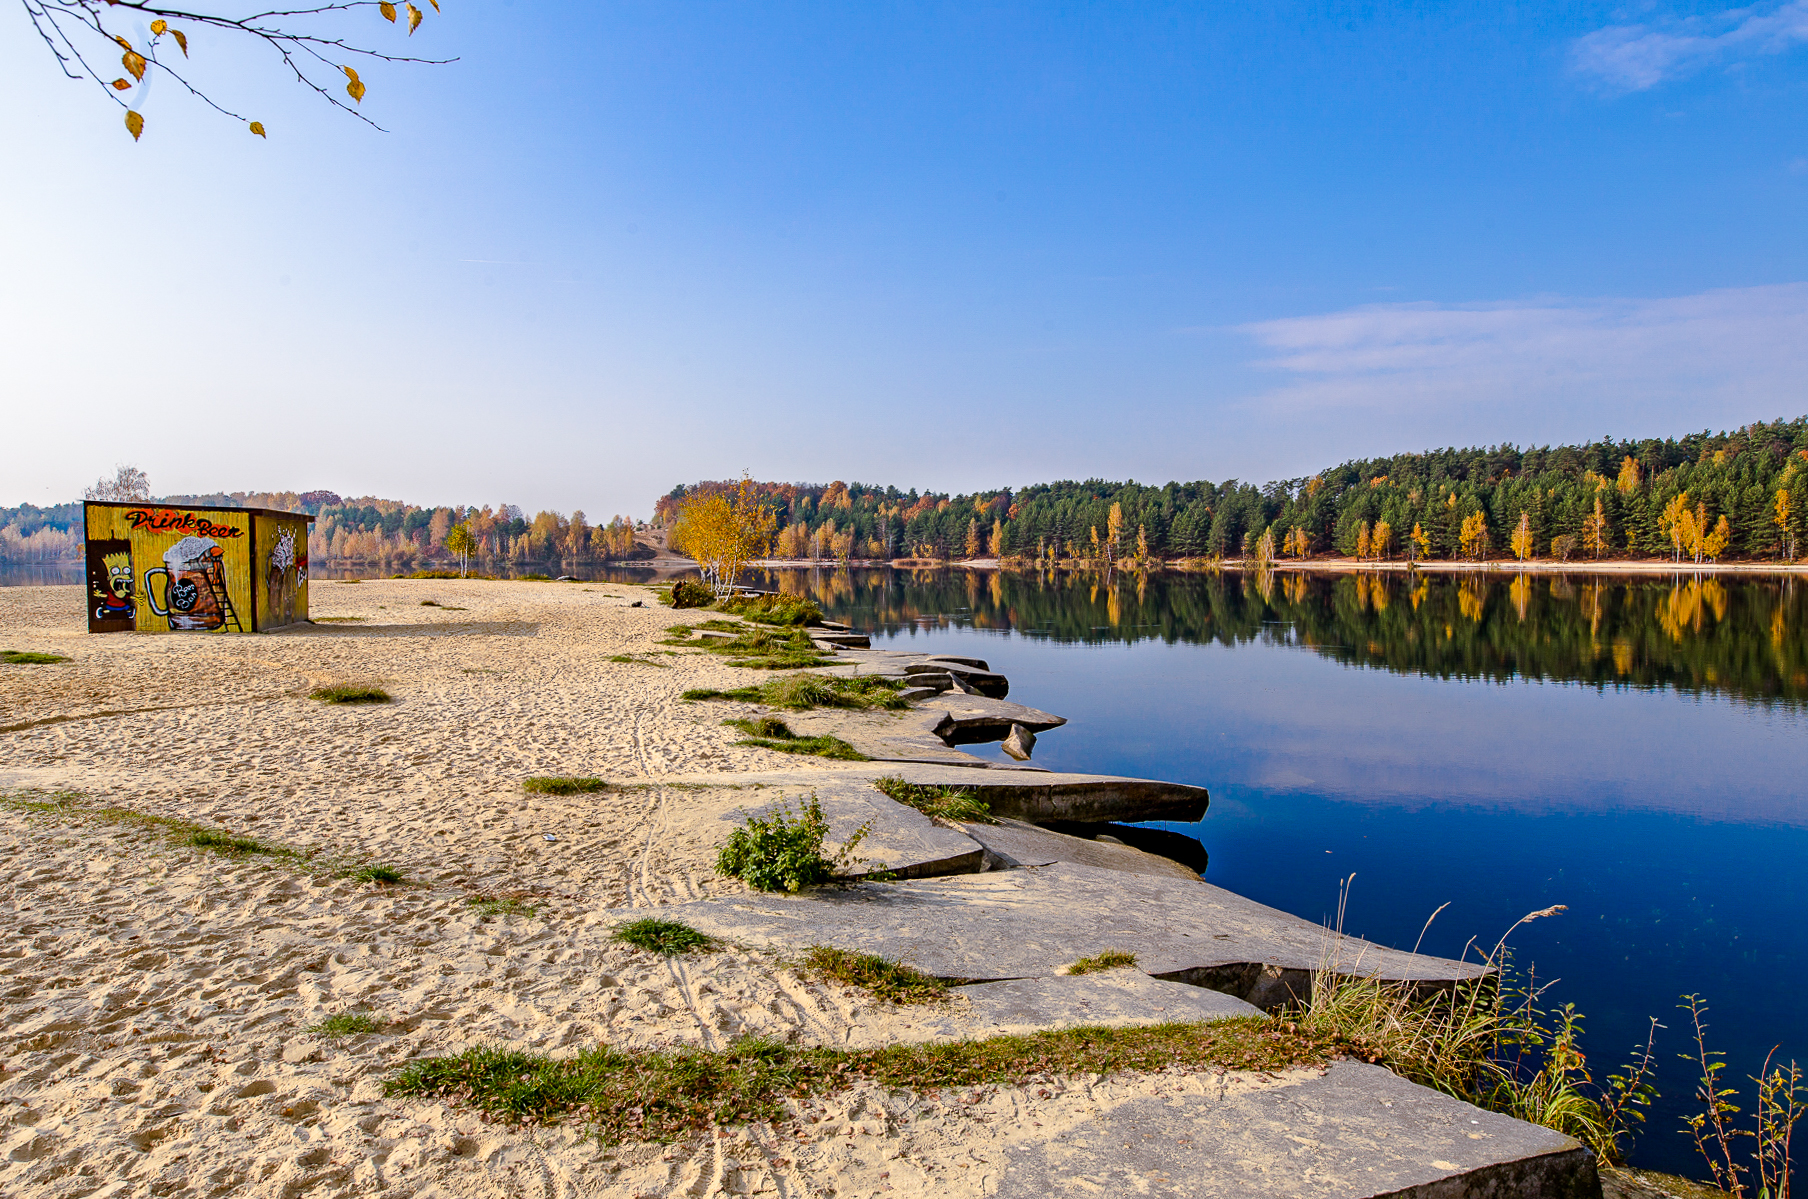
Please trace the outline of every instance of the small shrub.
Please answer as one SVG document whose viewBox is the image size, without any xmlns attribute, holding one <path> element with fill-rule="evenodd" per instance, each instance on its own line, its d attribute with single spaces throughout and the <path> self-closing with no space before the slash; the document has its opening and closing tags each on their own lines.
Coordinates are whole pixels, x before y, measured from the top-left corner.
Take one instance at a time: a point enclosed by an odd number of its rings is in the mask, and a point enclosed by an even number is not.
<svg viewBox="0 0 1808 1199">
<path fill-rule="evenodd" d="M 913 807 L 930 816 L 949 820 L 986 823 L 994 823 L 989 806 L 970 790 L 947 785 L 931 786 L 907 783 L 901 776 L 883 776 L 873 780 L 873 786 L 894 801 Z"/>
<path fill-rule="evenodd" d="M 881 999 L 900 1004 L 932 1003 L 948 999 L 947 983 L 907 965 L 872 954 L 863 954 L 827 946 L 812 946 L 806 953 L 803 964 L 810 972 L 832 981 L 865 989 Z"/>
<path fill-rule="evenodd" d="M 522 782 L 523 789 L 531 793 L 562 795 L 602 792 L 610 789 L 612 784 L 602 778 L 562 776 L 529 777 Z"/>
<path fill-rule="evenodd" d="M 675 609 L 701 608 L 708 607 L 716 602 L 715 592 L 709 587 L 703 584 L 686 580 L 681 580 L 672 586 L 669 596 L 669 605 Z"/>
<path fill-rule="evenodd" d="M 870 826 L 862 824 L 833 861 L 824 857 L 821 850 L 829 827 L 818 798 L 813 794 L 794 817 L 788 804 L 779 805 L 767 818 L 747 816 L 743 825 L 732 832 L 718 854 L 717 870 L 724 875 L 740 879 L 756 890 L 797 892 L 806 886 L 827 882 L 838 868 L 852 864 L 852 851 L 865 838 Z"/>
<path fill-rule="evenodd" d="M 390 885 L 398 885 L 406 882 L 406 878 L 400 871 L 380 863 L 373 863 L 348 870 L 344 876 L 354 881 Z"/>
<path fill-rule="evenodd" d="M 612 940 L 668 957 L 705 947 L 710 944 L 710 937 L 680 922 L 655 918 L 643 918 L 618 927 L 611 935 Z"/>
<path fill-rule="evenodd" d="M 1068 975 L 1082 975 L 1102 972 L 1113 969 L 1134 966 L 1137 960 L 1136 954 L 1118 950 L 1106 950 L 1092 957 L 1079 959 L 1068 968 Z"/>
<path fill-rule="evenodd" d="M 34 664 L 50 664 L 66 662 L 71 660 L 64 656 L 54 654 L 30 651 L 4 650 L 0 652 L 0 662 L 19 665 Z"/>
<path fill-rule="evenodd" d="M 327 1017 L 305 1031 L 335 1039 L 358 1035 L 366 1035 L 380 1032 L 383 1026 L 367 1013 L 362 1012 L 342 1011 Z"/>
<path fill-rule="evenodd" d="M 426 599 L 419 601 L 419 606 L 430 606 L 439 607 L 441 606 L 440 602 L 429 599 Z"/>
<path fill-rule="evenodd" d="M 317 689 L 310 693 L 310 698 L 329 704 L 371 704 L 392 702 L 392 698 L 385 690 L 372 686 L 339 685 Z"/>
</svg>

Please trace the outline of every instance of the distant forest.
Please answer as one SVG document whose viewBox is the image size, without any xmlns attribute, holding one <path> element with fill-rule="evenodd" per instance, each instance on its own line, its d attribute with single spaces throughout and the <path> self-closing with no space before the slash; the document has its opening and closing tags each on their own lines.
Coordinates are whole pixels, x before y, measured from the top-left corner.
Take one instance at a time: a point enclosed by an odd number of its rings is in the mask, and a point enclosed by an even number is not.
<svg viewBox="0 0 1808 1199">
<path fill-rule="evenodd" d="M 308 554 L 313 562 L 367 562 L 396 567 L 453 559 L 443 544 L 452 527 L 463 524 L 471 530 L 479 548 L 473 559 L 477 564 L 624 561 L 655 556 L 651 547 L 635 540 L 635 522 L 619 515 L 606 524 L 591 526 L 581 509 L 569 515 L 544 510 L 529 518 L 515 505 L 428 507 L 372 497 L 345 498 L 329 491 L 267 493 L 245 492 L 161 496 L 146 502 L 182 506 L 260 507 L 310 513 L 318 517 L 310 532 Z M 0 508 L 0 562 L 36 563 L 79 560 L 82 542 L 82 504 L 77 502 L 49 508 Z"/>
<path fill-rule="evenodd" d="M 792 559 L 1040 559 L 1083 563 L 1236 558 L 1261 553 L 1265 533 L 1274 557 L 1438 558 L 1519 557 L 1794 559 L 1808 539 L 1808 416 L 1715 434 L 1523 449 L 1511 446 L 1437 450 L 1346 462 L 1311 476 L 1255 485 L 1234 480 L 1153 485 L 1087 480 L 954 495 L 861 484 L 756 484 L 780 520 L 774 557 Z M 689 494 L 734 486 L 720 481 L 677 486 L 657 503 L 655 522 L 668 521 Z"/>
</svg>

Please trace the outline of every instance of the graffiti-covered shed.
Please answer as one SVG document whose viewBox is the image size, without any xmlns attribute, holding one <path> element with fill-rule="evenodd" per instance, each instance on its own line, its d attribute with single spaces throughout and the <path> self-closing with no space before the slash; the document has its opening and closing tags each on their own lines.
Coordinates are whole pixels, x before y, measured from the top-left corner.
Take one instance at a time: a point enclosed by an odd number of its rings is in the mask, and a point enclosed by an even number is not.
<svg viewBox="0 0 1808 1199">
<path fill-rule="evenodd" d="M 257 632 L 307 621 L 308 515 L 254 508 L 169 506 L 160 504 L 90 501 L 85 504 L 86 590 L 89 632 Z"/>
</svg>

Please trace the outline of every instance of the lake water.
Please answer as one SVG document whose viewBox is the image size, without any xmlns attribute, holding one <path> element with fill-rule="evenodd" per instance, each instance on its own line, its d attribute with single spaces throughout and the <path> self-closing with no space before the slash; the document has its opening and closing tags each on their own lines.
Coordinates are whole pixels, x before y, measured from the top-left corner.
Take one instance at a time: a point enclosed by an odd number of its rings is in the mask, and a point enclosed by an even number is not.
<svg viewBox="0 0 1808 1199">
<path fill-rule="evenodd" d="M 1519 916 L 1558 903 L 1568 911 L 1515 932 L 1516 959 L 1585 1013 L 1590 1063 L 1605 1075 L 1658 1017 L 1661 1098 L 1633 1154 L 1638 1164 L 1697 1176 L 1703 1171 L 1679 1125 L 1693 1091 L 1677 997 L 1697 991 L 1712 1005 L 1710 1037 L 1739 1077 L 1755 1072 L 1771 1047 L 1808 1061 L 1808 644 L 1808 590 L 1800 580 L 1587 579 L 1276 575 L 1264 585 L 1252 576 L 1054 577 L 999 572 L 789 571 L 767 579 L 816 598 L 833 617 L 875 633 L 875 646 L 977 655 L 1011 678 L 1012 697 L 1071 720 L 1038 740 L 1034 760 L 1053 769 L 1156 777 L 1208 786 L 1213 803 L 1197 825 L 1163 824 L 1203 840 L 1211 882 L 1314 921 L 1333 918 L 1340 880 L 1353 876 L 1347 931 L 1409 949 L 1432 911 L 1449 902 L 1424 939 L 1426 951 L 1458 956 L 1472 937 L 1491 946 Z"/>
<path fill-rule="evenodd" d="M 1449 902 L 1424 939 L 1426 951 L 1458 956 L 1472 937 L 1490 946 L 1524 913 L 1560 903 L 1568 910 L 1515 933 L 1516 958 L 1584 1012 L 1592 1063 L 1600 1074 L 1621 1064 L 1653 1015 L 1670 1026 L 1658 1035 L 1662 1096 L 1632 1156 L 1639 1164 L 1698 1176 L 1702 1170 L 1679 1126 L 1693 1091 L 1677 997 L 1697 991 L 1712 1005 L 1710 1037 L 1741 1079 L 1779 1042 L 1784 1057 L 1808 1058 L 1808 623 L 1805 580 L 1766 579 L 1324 576 L 1160 575 L 1149 578 L 936 571 L 773 571 L 763 581 L 816 598 L 830 615 L 875 634 L 875 646 L 980 656 L 1012 679 L 1012 697 L 1071 720 L 1038 740 L 1036 762 L 1055 769 L 1163 778 L 1208 786 L 1212 807 L 1197 825 L 1163 825 L 1199 838 L 1210 853 L 1209 880 L 1310 920 L 1331 919 L 1342 880 L 1353 877 L 1347 931 L 1409 949 L 1432 911 Z M 0 567 L 0 583 L 79 582 L 79 573 Z M 652 572 L 611 567 L 588 573 L 610 581 L 647 582 Z"/>
</svg>

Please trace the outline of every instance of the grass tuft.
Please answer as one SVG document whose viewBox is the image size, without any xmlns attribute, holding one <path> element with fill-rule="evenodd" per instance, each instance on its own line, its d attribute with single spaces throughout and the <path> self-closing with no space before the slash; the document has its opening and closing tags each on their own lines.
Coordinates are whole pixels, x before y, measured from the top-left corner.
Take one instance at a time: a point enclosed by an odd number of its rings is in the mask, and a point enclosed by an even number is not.
<svg viewBox="0 0 1808 1199">
<path fill-rule="evenodd" d="M 726 657 L 732 665 L 753 669 L 804 669 L 834 664 L 834 658 L 817 650 L 803 627 L 792 628 L 788 633 L 767 628 L 712 620 L 697 626 L 683 625 L 671 627 L 663 644 L 699 649 Z M 692 634 L 697 627 L 722 632 L 737 632 L 733 638 L 693 638 Z"/>
<path fill-rule="evenodd" d="M 873 786 L 889 798 L 923 812 L 927 815 L 949 820 L 985 823 L 994 823 L 989 806 L 970 790 L 947 785 L 931 786 L 907 783 L 901 776 L 890 775 L 873 779 Z"/>
<path fill-rule="evenodd" d="M 524 790 L 531 793 L 561 795 L 603 792 L 611 789 L 612 784 L 602 778 L 567 776 L 536 776 L 524 780 L 522 784 Z"/>
<path fill-rule="evenodd" d="M 467 906 L 472 907 L 481 918 L 492 918 L 502 916 L 532 917 L 538 912 L 538 905 L 530 903 L 521 895 L 506 895 L 504 896 L 471 896 L 466 899 Z"/>
<path fill-rule="evenodd" d="M 645 665 L 665 669 L 670 668 L 669 664 L 655 662 L 627 654 L 610 655 L 607 660 L 616 663 Z"/>
<path fill-rule="evenodd" d="M 394 868 L 380 863 L 372 863 L 350 869 L 343 876 L 354 881 L 387 885 L 399 885 L 407 881 L 404 875 Z"/>
<path fill-rule="evenodd" d="M 304 1031 L 335 1039 L 381 1032 L 384 1026 L 367 1013 L 362 1012 L 343 1011 L 332 1014 Z"/>
<path fill-rule="evenodd" d="M 339 685 L 320 688 L 310 693 L 310 698 L 329 704 L 371 704 L 391 702 L 392 698 L 387 692 L 375 686 Z"/>
<path fill-rule="evenodd" d="M 711 940 L 707 935 L 680 922 L 655 918 L 643 918 L 623 925 L 614 930 L 610 937 L 614 941 L 668 957 L 707 947 Z"/>
<path fill-rule="evenodd" d="M 191 847 L 231 853 L 286 856 L 295 852 L 284 847 L 271 846 L 253 839 L 201 827 L 179 838 L 179 843 Z"/>
<path fill-rule="evenodd" d="M 992 1085 L 1017 1086 L 1053 1076 L 1181 1069 L 1279 1070 L 1327 1063 L 1340 1046 L 1301 1027 L 1251 1017 L 1203 1024 L 1173 1024 L 1126 1028 L 1079 1028 L 966 1042 L 907 1045 L 861 1050 L 792 1047 L 767 1040 L 744 1039 L 721 1051 L 594 1048 L 570 1058 L 555 1059 L 501 1048 L 477 1047 L 455 1056 L 415 1060 L 389 1078 L 385 1088 L 390 1095 L 434 1096 L 462 1101 L 492 1119 L 541 1125 L 578 1117 L 605 1145 L 625 1141 L 670 1141 L 716 1126 L 782 1121 L 787 1097 L 828 1094 L 864 1080 L 886 1087 L 925 1091 Z"/>
<path fill-rule="evenodd" d="M 10 650 L 0 650 L 0 663 L 21 665 L 36 664 L 51 664 L 71 661 L 68 657 L 42 652 Z"/>
<path fill-rule="evenodd" d="M 718 610 L 735 614 L 758 623 L 782 626 L 800 626 L 820 623 L 823 618 L 820 608 L 812 601 L 800 597 L 785 595 L 764 595 L 760 596 L 738 596 L 722 599 L 713 606 Z"/>
<path fill-rule="evenodd" d="M 681 698 L 690 702 L 716 700 L 755 703 L 796 711 L 825 707 L 862 710 L 871 708 L 892 709 L 908 708 L 908 703 L 897 697 L 902 685 L 899 681 L 870 676 L 845 677 L 800 673 L 776 678 L 758 686 L 730 690 L 694 689 L 685 691 Z"/>
<path fill-rule="evenodd" d="M 864 989 L 881 999 L 898 1004 L 932 1003 L 945 1001 L 948 997 L 947 984 L 906 964 L 871 954 L 864 954 L 827 946 L 812 946 L 805 954 L 803 965 L 808 972 L 831 981 Z"/>
<path fill-rule="evenodd" d="M 782 720 L 771 716 L 755 719 L 731 719 L 722 723 L 750 734 L 734 744 L 770 749 L 786 753 L 816 756 L 835 760 L 862 761 L 870 760 L 845 741 L 830 735 L 803 737 L 793 732 Z"/>
<path fill-rule="evenodd" d="M 1114 949 L 1108 949 L 1092 957 L 1079 959 L 1066 970 L 1069 975 L 1082 975 L 1103 972 L 1112 969 L 1135 966 L 1137 959 L 1136 954 Z"/>
</svg>

